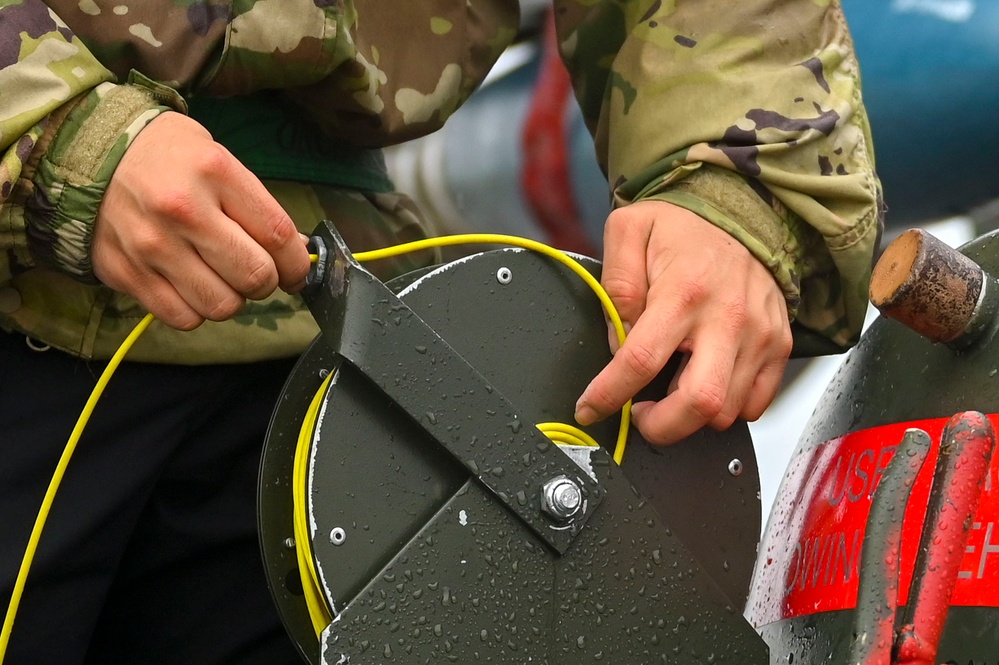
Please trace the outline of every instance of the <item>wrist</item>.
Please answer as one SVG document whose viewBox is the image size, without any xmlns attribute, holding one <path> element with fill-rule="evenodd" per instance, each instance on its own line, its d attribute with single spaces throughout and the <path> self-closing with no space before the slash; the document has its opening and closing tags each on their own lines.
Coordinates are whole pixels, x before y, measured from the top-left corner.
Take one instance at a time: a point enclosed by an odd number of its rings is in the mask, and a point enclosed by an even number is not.
<svg viewBox="0 0 999 665">
<path fill-rule="evenodd" d="M 90 254 L 94 225 L 105 191 L 118 164 L 134 138 L 156 117 L 171 109 L 155 91 L 141 85 L 105 83 L 93 89 L 76 103 L 56 129 L 46 152 L 39 162 L 33 178 L 34 190 L 25 207 L 29 246 L 35 259 L 85 282 L 95 283 Z"/>
<path fill-rule="evenodd" d="M 764 200 L 741 175 L 711 165 L 702 165 L 683 178 L 673 182 L 666 188 L 646 194 L 643 199 L 661 200 L 691 211 L 723 230 L 740 242 L 758 260 L 770 271 L 784 295 L 790 318 L 795 317 L 800 301 L 800 286 L 806 247 L 805 235 L 807 228 L 800 219 L 777 202 L 771 204 Z"/>
</svg>

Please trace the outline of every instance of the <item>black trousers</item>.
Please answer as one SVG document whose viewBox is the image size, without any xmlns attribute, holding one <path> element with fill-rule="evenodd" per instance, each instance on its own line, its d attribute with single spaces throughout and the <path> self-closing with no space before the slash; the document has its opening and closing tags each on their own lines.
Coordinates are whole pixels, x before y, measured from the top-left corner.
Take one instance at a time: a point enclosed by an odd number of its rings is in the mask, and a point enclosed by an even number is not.
<svg viewBox="0 0 999 665">
<path fill-rule="evenodd" d="M 265 581 L 256 532 L 256 487 L 261 444 L 272 409 L 294 359 L 235 366 L 189 367 L 123 363 L 111 381 L 76 450 L 44 530 L 15 622 L 5 665 L 155 663 L 271 665 L 302 662 L 280 623 Z M 86 363 L 56 351 L 31 351 L 23 336 L 0 332 L 0 609 L 5 612 L 16 574 L 42 497 L 74 424 L 104 364 Z"/>
</svg>

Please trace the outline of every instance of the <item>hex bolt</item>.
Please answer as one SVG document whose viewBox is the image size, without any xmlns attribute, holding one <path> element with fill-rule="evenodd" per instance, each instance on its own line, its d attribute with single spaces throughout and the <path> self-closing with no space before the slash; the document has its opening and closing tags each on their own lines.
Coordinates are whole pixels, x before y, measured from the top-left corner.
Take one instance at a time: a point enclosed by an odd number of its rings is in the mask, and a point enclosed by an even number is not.
<svg viewBox="0 0 999 665">
<path fill-rule="evenodd" d="M 736 458 L 730 461 L 728 465 L 728 470 L 731 475 L 735 477 L 740 476 L 743 472 L 744 468 L 743 464 L 740 459 Z"/>
<path fill-rule="evenodd" d="M 499 283 L 503 285 L 509 284 L 512 280 L 512 272 L 509 268 L 504 266 L 498 269 L 496 274 L 496 278 Z"/>
<path fill-rule="evenodd" d="M 580 487 L 574 480 L 564 475 L 560 475 L 547 481 L 542 489 L 542 510 L 552 517 L 560 521 L 566 521 L 575 515 L 582 508 L 582 495 Z"/>
<path fill-rule="evenodd" d="M 340 527 L 336 527 L 331 530 L 330 535 L 330 542 L 335 546 L 340 546 L 345 542 L 346 538 L 346 533 L 344 529 Z"/>
</svg>

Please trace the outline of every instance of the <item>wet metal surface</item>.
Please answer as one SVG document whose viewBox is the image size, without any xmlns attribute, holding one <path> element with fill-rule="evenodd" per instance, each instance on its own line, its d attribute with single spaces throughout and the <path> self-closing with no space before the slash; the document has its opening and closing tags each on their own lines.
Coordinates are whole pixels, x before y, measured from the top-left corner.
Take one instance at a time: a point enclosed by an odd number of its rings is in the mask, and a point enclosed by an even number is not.
<svg viewBox="0 0 999 665">
<path fill-rule="evenodd" d="M 313 548 L 322 584 L 340 615 L 324 636 L 325 662 L 432 662 L 534 662 L 765 663 L 766 647 L 741 616 L 759 527 L 759 488 L 755 457 L 743 423 L 724 435 L 707 431 L 671 448 L 653 448 L 632 433 L 623 468 L 615 467 L 603 449 L 591 456 L 591 468 L 606 496 L 561 557 L 478 479 L 485 472 L 507 476 L 509 464 L 473 472 L 427 432 L 425 412 L 410 415 L 353 366 L 334 362 L 334 383 L 322 412 L 309 471 Z M 515 403 L 523 429 L 542 421 L 571 422 L 574 399 L 607 359 L 606 331 L 599 308 L 579 279 L 540 256 L 504 250 L 433 273 L 400 296 L 497 389 Z M 587 430 L 604 446 L 612 447 L 617 424 L 615 418 Z M 513 493 L 513 501 L 540 513 L 541 494 Z M 432 384 L 438 400 L 453 405 L 453 394 L 446 380 Z M 509 429 L 495 447 L 516 446 L 517 439 Z M 443 431 L 474 429 L 460 418 Z M 742 473 L 733 476 L 728 467 L 733 458 L 741 461 Z M 345 531 L 339 546 L 329 538 L 336 527 Z M 270 566 L 272 580 L 280 578 L 283 561 Z M 285 532 L 272 539 L 285 551 Z M 320 343 L 306 355 L 325 356 Z M 408 361 L 400 351 L 393 372 Z M 541 515 L 547 528 L 559 528 L 550 518 Z M 557 451 L 583 476 L 577 464 Z M 510 463 L 525 464 L 522 454 Z"/>
<path fill-rule="evenodd" d="M 751 592 L 759 629 L 772 650 L 772 663 L 808 665 L 846 662 L 855 653 L 854 636 L 858 621 L 866 626 L 870 622 L 857 616 L 857 607 L 865 604 L 848 596 L 843 605 L 838 599 L 856 577 L 852 564 L 855 549 L 847 548 L 850 559 L 841 558 L 842 548 L 814 569 L 823 573 L 805 583 L 794 568 L 768 575 L 790 543 L 805 547 L 825 543 L 800 531 L 801 524 L 822 514 L 830 520 L 823 532 L 840 538 L 844 529 L 854 530 L 853 518 L 835 519 L 863 506 L 898 438 L 890 442 L 876 440 L 879 431 L 925 423 L 933 425 L 967 410 L 989 414 L 994 424 L 999 408 L 999 354 L 996 350 L 997 321 L 990 316 L 973 323 L 980 332 L 973 342 L 959 349 L 933 342 L 899 322 L 883 317 L 876 320 L 847 358 L 822 397 L 790 461 L 789 470 L 798 469 L 783 482 L 761 546 L 756 575 L 771 582 Z M 996 599 L 996 526 L 993 513 L 980 514 L 959 523 L 958 535 L 970 528 L 971 537 L 960 551 L 964 559 L 953 598 L 960 594 L 960 602 L 949 601 L 946 617 L 941 617 L 937 603 L 936 626 L 942 626 L 935 663 L 992 663 L 999 652 L 999 608 Z M 959 250 L 991 275 L 999 274 L 999 235 L 993 232 L 968 243 Z M 788 611 L 787 597 L 803 589 L 827 596 L 838 593 L 835 610 Z M 914 505 L 906 525 L 904 543 L 919 540 L 924 516 Z M 994 508 L 995 484 L 999 473 L 994 462 L 986 478 L 985 500 Z M 918 575 L 927 568 L 912 556 L 900 562 L 903 571 Z M 900 603 L 895 631 L 918 611 Z M 914 604 L 916 589 L 899 588 L 899 599 Z M 784 616 L 765 613 L 766 603 L 783 609 Z"/>
<path fill-rule="evenodd" d="M 535 427 L 518 419 L 516 407 L 387 287 L 356 262 L 329 223 L 317 232 L 324 238 L 330 253 L 327 282 L 302 294 L 319 323 L 328 345 L 371 380 L 456 458 L 547 544 L 562 553 L 603 498 L 603 491 Z M 564 528 L 552 529 L 534 502 L 522 503 L 515 498 L 522 492 L 532 497 L 541 496 L 545 483 L 557 476 L 571 477 L 586 498 L 580 511 L 564 520 Z"/>
<path fill-rule="evenodd" d="M 951 598 L 965 551 L 968 534 L 978 508 L 995 444 L 995 434 L 989 421 L 982 413 L 966 412 L 952 417 L 943 431 L 917 558 L 910 599 L 896 643 L 897 663 L 901 665 L 934 665 L 940 639 L 947 617 Z"/>
<path fill-rule="evenodd" d="M 874 494 L 863 542 L 860 577 L 852 647 L 848 665 L 889 665 L 895 636 L 894 628 L 898 603 L 900 557 L 904 515 L 914 481 L 922 467 L 931 446 L 931 439 L 924 431 L 914 428 L 907 431 Z"/>
</svg>

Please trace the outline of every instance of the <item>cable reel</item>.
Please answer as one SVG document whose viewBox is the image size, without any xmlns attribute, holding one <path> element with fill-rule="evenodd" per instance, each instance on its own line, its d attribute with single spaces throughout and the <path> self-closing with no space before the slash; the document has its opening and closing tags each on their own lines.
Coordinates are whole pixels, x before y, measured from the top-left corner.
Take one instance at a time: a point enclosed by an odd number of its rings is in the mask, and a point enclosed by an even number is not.
<svg viewBox="0 0 999 665">
<path fill-rule="evenodd" d="M 575 399 L 609 359 L 604 313 L 590 289 L 565 266 L 535 252 L 509 248 L 481 253 L 382 284 L 355 261 L 328 221 L 318 228 L 312 242 L 320 259 L 304 296 L 322 330 L 288 379 L 272 418 L 263 453 L 258 497 L 261 545 L 271 590 L 287 630 L 309 663 L 490 662 L 767 663 L 767 647 L 742 616 L 760 532 L 759 478 L 749 430 L 742 422 L 723 434 L 705 430 L 670 448 L 651 447 L 632 429 L 621 467 L 611 457 L 620 419 L 611 418 L 576 436 L 571 427 Z M 330 619 L 316 621 L 315 595 L 319 596 Z M 599 277 L 599 263 L 579 257 L 586 270 Z M 645 392 L 662 395 L 666 381 L 658 380 Z"/>
</svg>

